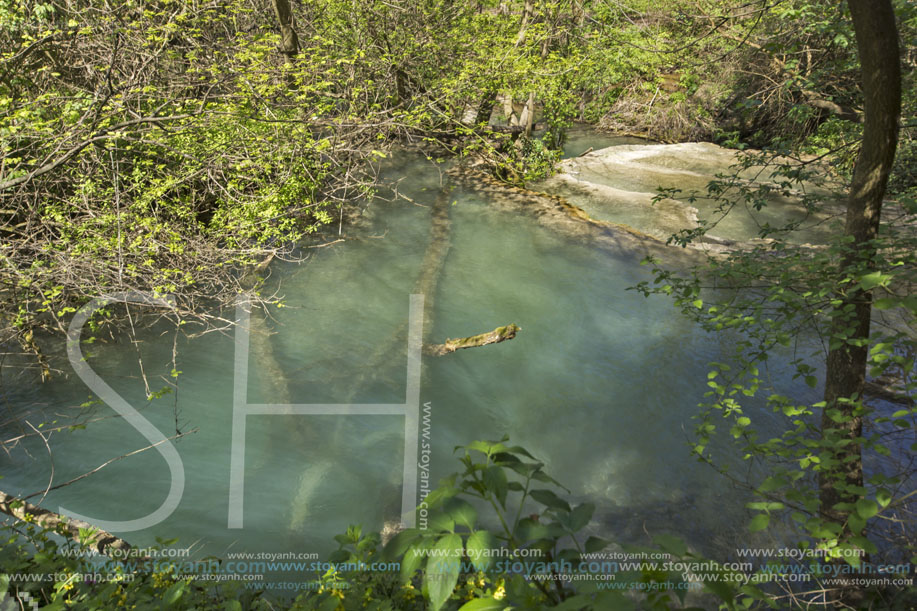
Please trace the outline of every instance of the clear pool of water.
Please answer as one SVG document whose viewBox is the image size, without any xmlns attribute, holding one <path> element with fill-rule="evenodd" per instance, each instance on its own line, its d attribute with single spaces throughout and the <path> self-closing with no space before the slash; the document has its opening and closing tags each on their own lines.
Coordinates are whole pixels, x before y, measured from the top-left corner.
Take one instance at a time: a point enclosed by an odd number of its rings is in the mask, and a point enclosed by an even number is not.
<svg viewBox="0 0 917 611">
<path fill-rule="evenodd" d="M 707 363 L 723 358 L 730 347 L 684 320 L 665 298 L 646 299 L 627 288 L 648 277 L 636 254 L 614 253 L 560 236 L 530 217 L 496 210 L 477 194 L 456 189 L 450 193 L 448 251 L 425 315 L 430 323 L 426 341 L 473 335 L 513 322 L 523 329 L 513 341 L 438 357 L 423 357 L 420 400 L 428 409 L 433 481 L 459 469 L 453 446 L 507 435 L 546 463 L 546 471 L 570 489 L 572 501 L 591 500 L 599 506 L 588 531 L 617 543 L 649 543 L 648 534 L 679 532 L 694 548 L 716 555 L 746 539 L 746 497 L 707 467 L 691 459 L 687 443 L 706 384 Z M 179 546 L 193 546 L 195 557 L 257 551 L 325 554 L 337 547 L 331 538 L 356 522 L 378 531 L 385 521 L 397 520 L 401 509 L 404 433 L 401 416 L 249 416 L 245 447 L 244 528 L 228 528 L 233 395 L 233 331 L 177 340 L 178 391 L 147 402 L 137 355 L 153 390 L 164 386 L 172 367 L 173 331 L 157 324 L 141 332 L 137 347 L 121 336 L 84 346 L 89 364 L 118 392 L 167 435 L 198 429 L 176 442 L 187 479 L 181 503 L 168 519 L 152 528 L 124 535 L 136 545 L 148 545 L 158 537 L 179 537 Z M 399 403 L 406 397 L 404 334 L 409 302 L 431 241 L 431 208 L 443 180 L 437 168 L 407 155 L 388 171 L 406 176 L 400 187 L 417 203 L 375 201 L 365 209 L 366 223 L 344 232 L 345 242 L 315 250 L 304 264 L 275 264 L 267 287 L 284 295 L 284 307 L 255 313 L 246 396 L 249 403 Z M 3 490 L 14 495 L 44 490 L 53 469 L 53 483 L 63 482 L 148 443 L 105 405 L 80 407 L 92 394 L 74 374 L 40 386 L 30 375 L 6 372 L 3 380 L 4 408 L 29 415 L 29 422 L 68 423 L 76 416 L 102 418 L 83 429 L 52 434 L 52 460 L 40 440 L 32 436 L 2 456 Z M 158 507 L 170 487 L 169 470 L 156 450 L 115 462 L 91 477 L 48 494 L 43 503 L 108 521 L 141 517 Z M 818 399 L 805 385 L 783 381 L 800 398 Z M 8 439 L 27 427 L 8 420 L 2 432 Z M 62 341 L 48 350 L 64 364 Z"/>
</svg>

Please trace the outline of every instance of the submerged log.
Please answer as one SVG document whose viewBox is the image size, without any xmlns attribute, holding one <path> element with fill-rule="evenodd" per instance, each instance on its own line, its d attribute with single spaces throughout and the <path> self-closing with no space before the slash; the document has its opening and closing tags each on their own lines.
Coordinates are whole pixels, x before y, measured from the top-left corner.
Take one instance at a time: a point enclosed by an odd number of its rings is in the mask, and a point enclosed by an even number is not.
<svg viewBox="0 0 917 611">
<path fill-rule="evenodd" d="M 521 328 L 514 324 L 510 324 L 505 326 L 499 327 L 492 331 L 464 338 L 448 339 L 442 344 L 425 345 L 424 350 L 425 353 L 433 356 L 440 356 L 454 352 L 460 349 L 478 347 L 503 342 L 514 338 L 516 334 Z"/>
<path fill-rule="evenodd" d="M 101 554 L 111 557 L 117 556 L 112 550 L 118 550 L 123 554 L 132 549 L 131 545 L 126 541 L 112 534 L 97 528 L 84 521 L 70 518 L 24 501 L 0 491 L 0 512 L 24 522 L 37 524 L 38 526 L 52 530 L 77 542 L 84 542 Z"/>
<path fill-rule="evenodd" d="M 886 378 L 879 378 L 874 380 L 868 380 L 865 382 L 864 393 L 868 396 L 890 402 L 908 406 L 913 406 L 916 400 L 903 387 L 903 383 L 899 380 L 900 387 L 896 387 L 893 380 Z"/>
</svg>

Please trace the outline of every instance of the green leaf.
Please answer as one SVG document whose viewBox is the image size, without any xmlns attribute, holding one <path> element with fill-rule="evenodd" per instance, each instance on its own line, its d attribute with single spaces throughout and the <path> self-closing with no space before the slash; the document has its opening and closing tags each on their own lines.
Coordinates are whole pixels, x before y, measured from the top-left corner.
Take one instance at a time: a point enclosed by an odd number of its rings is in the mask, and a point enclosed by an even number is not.
<svg viewBox="0 0 917 611">
<path fill-rule="evenodd" d="M 446 500 L 455 496 L 461 492 L 458 488 L 456 488 L 451 485 L 442 485 L 442 484 L 431 491 L 425 499 L 425 502 L 429 508 L 434 508 L 442 504 Z"/>
<path fill-rule="evenodd" d="M 873 308 L 880 310 L 886 310 L 891 309 L 896 307 L 902 303 L 902 299 L 887 297 L 876 299 L 873 303 Z"/>
<path fill-rule="evenodd" d="M 569 491 L 556 480 L 540 470 L 536 471 L 532 474 L 532 478 L 539 481 L 552 484 L 569 492 Z"/>
<path fill-rule="evenodd" d="M 171 586 L 165 593 L 161 599 L 165 606 L 169 607 L 175 604 L 183 595 L 187 585 L 187 583 L 183 581 L 179 581 Z"/>
<path fill-rule="evenodd" d="M 663 550 L 671 555 L 678 557 L 684 556 L 687 552 L 687 547 L 683 540 L 677 536 L 666 534 L 660 534 L 652 537 L 653 542 L 663 549 Z"/>
<path fill-rule="evenodd" d="M 569 562 L 571 565 L 576 566 L 583 560 L 579 551 L 571 548 L 569 548 L 560 550 L 554 557 L 554 559 L 559 562 Z M 567 533 L 564 533 L 559 536 L 562 536 Z"/>
<path fill-rule="evenodd" d="M 473 506 L 462 498 L 454 497 L 444 503 L 444 511 L 455 523 L 466 527 L 470 530 L 474 530 L 474 526 L 477 516 L 477 512 Z"/>
<path fill-rule="evenodd" d="M 484 454 L 489 454 L 492 447 L 492 443 L 484 441 L 474 441 L 464 446 L 466 450 L 472 451 L 476 451 L 480 452 Z M 460 448 L 463 446 L 457 446 L 456 449 Z"/>
<path fill-rule="evenodd" d="M 595 510 L 595 505 L 587 502 L 579 505 L 570 513 L 569 522 L 570 530 L 575 533 L 587 526 L 593 515 Z"/>
<path fill-rule="evenodd" d="M 456 534 L 447 534 L 439 539 L 431 551 L 424 578 L 424 585 L 430 600 L 430 606 L 434 611 L 438 611 L 450 597 L 457 582 L 460 570 L 462 548 L 462 538 Z"/>
<path fill-rule="evenodd" d="M 862 533 L 866 526 L 866 520 L 861 517 L 855 512 L 851 513 L 847 516 L 847 524 L 853 534 L 858 534 Z"/>
<path fill-rule="evenodd" d="M 338 549 L 333 552 L 329 555 L 328 560 L 333 563 L 340 563 L 349 562 L 351 559 L 353 554 L 349 551 L 345 549 Z"/>
<path fill-rule="evenodd" d="M 520 446 L 512 446 L 504 449 L 506 450 L 503 451 L 514 454 L 519 454 L 527 457 L 535 461 L 535 457 L 531 454 L 524 448 Z"/>
<path fill-rule="evenodd" d="M 466 552 L 476 569 L 480 571 L 486 571 L 491 563 L 492 559 L 489 554 L 490 550 L 494 550 L 498 547 L 498 543 L 492 534 L 485 530 L 478 530 L 470 535 L 466 542 Z"/>
<path fill-rule="evenodd" d="M 389 561 L 395 560 L 401 557 L 410 546 L 420 535 L 419 529 L 407 529 L 400 532 L 393 537 L 384 548 L 382 552 L 382 558 Z"/>
<path fill-rule="evenodd" d="M 517 539 L 525 543 L 549 537 L 550 532 L 547 526 L 530 518 L 522 518 L 519 522 L 514 533 Z"/>
<path fill-rule="evenodd" d="M 862 536 L 855 536 L 850 539 L 851 546 L 850 547 L 851 550 L 861 550 L 869 554 L 874 554 L 878 552 L 877 546 L 870 540 L 866 537 Z M 847 554 L 850 556 L 859 559 L 861 555 L 853 553 L 855 554 Z M 858 566 L 858 562 L 853 566 Z"/>
<path fill-rule="evenodd" d="M 592 607 L 592 600 L 590 596 L 584 594 L 580 594 L 568 598 L 554 607 L 555 611 L 578 611 Z"/>
<path fill-rule="evenodd" d="M 877 514 L 879 510 L 878 504 L 871 499 L 861 498 L 856 501 L 855 505 L 857 513 L 862 519 L 868 520 Z"/>
<path fill-rule="evenodd" d="M 542 504 L 552 509 L 570 511 L 570 507 L 568 503 L 559 497 L 552 491 L 545 489 L 537 489 L 539 490 L 534 490 L 529 493 L 530 497 Z"/>
<path fill-rule="evenodd" d="M 632 611 L 638 608 L 636 603 L 628 598 L 624 593 L 613 591 L 601 591 L 596 597 L 596 605 L 591 608 L 596 609 L 606 609 L 610 611 Z"/>
<path fill-rule="evenodd" d="M 328 594 L 328 598 L 325 599 L 318 608 L 318 611 L 335 611 L 338 607 L 340 600 L 333 596 Z"/>
<path fill-rule="evenodd" d="M 504 601 L 491 598 L 480 598 L 470 601 L 461 607 L 460 607 L 459 611 L 500 611 L 507 608 L 507 605 Z"/>
<path fill-rule="evenodd" d="M 767 501 L 763 501 L 761 502 L 750 502 L 745 505 L 750 509 L 760 511 L 768 511 L 766 512 L 781 510 L 786 506 L 781 502 Z"/>
<path fill-rule="evenodd" d="M 454 532 L 455 526 L 454 520 L 445 512 L 435 511 L 437 512 L 431 512 L 428 521 L 428 529 L 435 532 Z"/>
<path fill-rule="evenodd" d="M 539 463 L 525 463 L 521 462 L 507 464 L 508 467 L 525 478 L 532 477 L 537 473 L 539 469 L 543 467 L 543 464 Z"/>
<path fill-rule="evenodd" d="M 704 580 L 704 587 L 709 591 L 718 597 L 729 606 L 733 605 L 733 603 L 735 596 L 735 589 L 730 585 L 724 582 L 711 579 L 711 580 Z"/>
<path fill-rule="evenodd" d="M 499 502 L 501 506 L 505 508 L 505 504 L 508 487 L 508 482 L 506 474 L 503 468 L 499 466 L 490 466 L 483 472 L 483 481 L 486 488 L 492 492 Z"/>
<path fill-rule="evenodd" d="M 513 454 L 506 452 L 498 452 L 491 456 L 491 459 L 494 465 L 499 466 L 507 466 L 513 464 L 517 464 L 521 463 L 521 460 Z"/>
<path fill-rule="evenodd" d="M 765 513 L 759 513 L 752 519 L 749 526 L 749 530 L 752 532 L 755 532 L 763 530 L 768 527 L 770 516 Z"/>
<path fill-rule="evenodd" d="M 590 536 L 585 543 L 584 549 L 586 553 L 594 553 L 602 550 L 606 548 L 610 543 L 610 542 L 598 537 Z"/>
<path fill-rule="evenodd" d="M 432 539 L 428 538 L 421 538 L 411 545 L 405 553 L 401 562 L 400 578 L 402 583 L 406 583 L 410 582 L 415 572 L 420 569 L 426 559 L 426 552 L 432 547 Z"/>
<path fill-rule="evenodd" d="M 882 488 L 876 491 L 876 499 L 880 506 L 883 508 L 887 507 L 890 503 L 892 499 L 892 494 L 886 489 Z"/>
<path fill-rule="evenodd" d="M 786 479 L 780 476 L 768 476 L 759 487 L 758 490 L 763 493 L 772 492 L 787 485 Z"/>
<path fill-rule="evenodd" d="M 892 275 L 882 273 L 877 271 L 860 277 L 858 285 L 860 289 L 868 291 L 878 286 L 887 286 L 889 282 L 893 279 Z"/>
<path fill-rule="evenodd" d="M 486 455 L 490 455 L 494 453 L 508 451 L 508 449 L 501 443 L 508 438 L 504 438 L 503 440 L 494 442 L 495 441 L 474 441 L 464 447 L 468 450 L 473 450 L 478 451 Z"/>
</svg>

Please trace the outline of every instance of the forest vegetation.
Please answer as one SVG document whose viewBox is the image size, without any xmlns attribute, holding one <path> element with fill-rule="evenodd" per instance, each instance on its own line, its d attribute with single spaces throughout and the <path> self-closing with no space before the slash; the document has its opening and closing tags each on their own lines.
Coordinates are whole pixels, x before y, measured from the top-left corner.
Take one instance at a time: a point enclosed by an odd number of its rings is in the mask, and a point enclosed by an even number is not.
<svg viewBox="0 0 917 611">
<path fill-rule="evenodd" d="M 869 557 L 917 566 L 913 457 L 917 449 L 915 391 L 917 244 L 917 87 L 917 5 L 907 0 L 727 0 L 308 0 L 0 0 L 0 344 L 37 381 L 60 375 L 42 346 L 64 336 L 71 315 L 97 295 L 137 293 L 174 296 L 174 307 L 157 312 L 193 335 L 228 326 L 223 310 L 247 291 L 268 308 L 283 296 L 260 290 L 256 273 L 275 260 L 295 261 L 346 231 L 357 203 L 389 188 L 378 176 L 382 162 L 398 150 L 420 150 L 432 160 L 470 164 L 517 189 L 551 174 L 568 129 L 578 122 L 662 142 L 708 141 L 744 151 L 746 167 L 767 165 L 786 191 L 831 177 L 848 190 L 846 231 L 822 249 L 788 241 L 795 226 L 761 228 L 763 240 L 686 274 L 652 264 L 656 278 L 635 288 L 670 295 L 682 312 L 712 332 L 743 332 L 734 364 L 714 363 L 693 443 L 694 456 L 735 479 L 709 451 L 708 439 L 726 429 L 746 456 L 766 468 L 764 481 L 743 482 L 759 496 L 750 528 L 759 532 L 781 519 L 838 564 Z M 383 547 L 377 534 L 353 529 L 339 537 L 338 560 L 401 559 L 401 575 L 320 575 L 328 586 L 289 603 L 304 609 L 686 608 L 693 604 L 740 608 L 812 608 L 818 601 L 841 608 L 911 608 L 914 591 L 858 585 L 855 570 L 847 583 L 810 594 L 711 579 L 699 604 L 674 589 L 643 592 L 639 599 L 584 586 L 503 578 L 482 562 L 469 575 L 409 550 L 536 546 L 561 559 L 603 549 L 609 542 L 577 539 L 595 508 L 570 505 L 553 492 L 530 493 L 529 484 L 558 485 L 528 451 L 501 441 L 470 443 L 460 454 L 462 470 L 427 500 L 440 517 L 436 532 L 404 531 Z M 266 595 L 231 584 L 209 584 L 155 572 L 121 584 L 36 583 L 31 594 L 53 608 L 277 608 Z M 777 394 L 766 399 L 785 426 L 783 435 L 763 439 L 741 402 L 758 391 L 769 354 L 806 328 L 818 329 L 825 341 L 825 353 L 793 362 L 798 376 L 813 386 L 825 381 L 824 401 L 810 406 Z M 2 572 L 81 572 L 86 562 L 57 552 L 98 541 L 59 524 L 48 530 L 28 518 L 12 528 L 3 548 Z M 709 191 L 726 215 L 734 206 L 764 206 L 768 193 L 742 184 L 737 175 L 712 182 Z M 466 496 L 484 502 L 501 518 L 503 533 L 476 529 L 476 511 Z M 132 324 L 131 309 L 109 306 L 92 331 Z M 900 467 L 896 473 L 868 474 L 862 465 L 876 454 L 894 456 Z M 507 497 L 538 502 L 542 518 L 514 518 Z M 674 557 L 701 560 L 673 537 L 655 541 Z M 672 236 L 672 248 L 701 239 L 714 223 Z M 871 407 L 870 391 L 897 405 L 890 413 Z M 641 574 L 636 580 L 664 584 L 669 575 Z M 22 509 L 21 501 L 6 499 L 7 514 Z"/>
</svg>

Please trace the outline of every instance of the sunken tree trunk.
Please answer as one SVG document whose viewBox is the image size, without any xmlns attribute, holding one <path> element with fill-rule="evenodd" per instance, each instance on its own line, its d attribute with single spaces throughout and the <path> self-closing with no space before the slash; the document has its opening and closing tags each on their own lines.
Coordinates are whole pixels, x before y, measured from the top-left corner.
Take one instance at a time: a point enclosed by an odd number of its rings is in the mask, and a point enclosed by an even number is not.
<svg viewBox="0 0 917 611">
<path fill-rule="evenodd" d="M 428 337 L 432 325 L 435 300 L 438 284 L 445 261 L 451 245 L 451 202 L 449 189 L 443 189 L 438 194 L 432 205 L 430 242 L 425 252 L 418 277 L 411 293 L 424 295 L 424 310 L 422 338 Z M 350 391 L 345 399 L 345 403 L 351 403 L 369 380 L 374 378 L 381 372 L 385 371 L 388 364 L 398 362 L 403 359 L 405 340 L 408 328 L 406 321 L 383 341 L 367 359 L 359 374 L 350 383 Z"/>
</svg>

